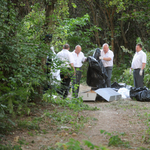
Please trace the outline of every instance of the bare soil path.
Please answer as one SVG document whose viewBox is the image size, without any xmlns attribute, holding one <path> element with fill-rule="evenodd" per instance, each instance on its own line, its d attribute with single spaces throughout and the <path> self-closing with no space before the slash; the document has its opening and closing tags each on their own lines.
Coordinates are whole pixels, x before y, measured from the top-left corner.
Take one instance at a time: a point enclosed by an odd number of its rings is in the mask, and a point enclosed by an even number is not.
<svg viewBox="0 0 150 150">
<path fill-rule="evenodd" d="M 16 144 L 15 138 L 18 136 L 26 142 L 22 146 L 22 150 L 46 150 L 48 146 L 55 146 L 56 142 L 66 143 L 70 138 L 74 138 L 82 143 L 82 140 L 87 140 L 91 142 L 96 145 L 102 145 L 106 147 L 111 150 L 122 150 L 126 149 L 145 150 L 149 150 L 150 148 L 150 103 L 146 102 L 139 102 L 128 99 L 122 100 L 116 101 L 110 103 L 106 102 L 86 102 L 89 106 L 94 107 L 96 106 L 100 110 L 92 111 L 83 111 L 78 114 L 83 116 L 92 118 L 89 121 L 84 123 L 84 127 L 79 130 L 78 132 L 74 131 L 70 132 L 70 128 L 68 131 L 63 129 L 55 125 L 48 124 L 44 123 L 39 125 L 42 131 L 46 130 L 46 133 L 40 133 L 35 130 L 31 135 L 31 131 L 23 130 L 17 130 L 11 135 L 6 136 L 4 140 L 4 137 L 2 141 L 7 143 L 9 140 L 12 144 Z M 117 146 L 108 146 L 109 141 L 110 137 L 118 134 L 122 141 L 129 142 L 130 148 L 123 146 L 115 147 Z M 37 116 L 41 116 L 44 110 L 49 110 L 50 113 L 55 111 L 53 107 L 48 105 L 38 110 Z M 81 84 L 80 88 L 80 92 L 90 90 L 90 87 Z M 100 130 L 104 130 L 112 136 L 101 134 Z M 52 120 L 48 119 L 45 121 L 49 122 Z M 89 150 L 86 147 L 85 150 Z M 65 126 L 70 126 L 66 124 Z M 124 136 L 120 135 L 124 134 Z"/>
</svg>

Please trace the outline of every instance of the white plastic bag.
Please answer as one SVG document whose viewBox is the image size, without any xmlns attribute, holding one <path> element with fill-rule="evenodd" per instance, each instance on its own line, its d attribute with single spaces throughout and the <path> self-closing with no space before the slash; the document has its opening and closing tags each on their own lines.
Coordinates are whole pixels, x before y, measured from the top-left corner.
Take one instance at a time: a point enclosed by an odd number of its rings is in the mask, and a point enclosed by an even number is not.
<svg viewBox="0 0 150 150">
<path fill-rule="evenodd" d="M 129 90 L 126 88 L 120 88 L 118 91 L 119 94 L 121 94 L 123 99 L 130 98 L 130 90 Z"/>
</svg>

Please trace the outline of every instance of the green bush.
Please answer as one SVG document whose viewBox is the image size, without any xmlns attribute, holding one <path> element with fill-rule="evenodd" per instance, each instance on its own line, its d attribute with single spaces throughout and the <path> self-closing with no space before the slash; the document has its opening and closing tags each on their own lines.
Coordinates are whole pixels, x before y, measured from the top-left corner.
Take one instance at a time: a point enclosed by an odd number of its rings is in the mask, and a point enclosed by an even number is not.
<svg viewBox="0 0 150 150">
<path fill-rule="evenodd" d="M 0 150 L 22 150 L 21 146 L 19 145 L 15 145 L 13 146 L 10 144 L 6 145 L 0 145 Z"/>
<path fill-rule="evenodd" d="M 114 65 L 113 68 L 111 81 L 112 83 L 115 82 L 121 82 L 122 78 L 121 76 L 126 68 L 127 68 L 126 64 L 120 64 L 120 66 Z"/>
<path fill-rule="evenodd" d="M 147 54 L 147 62 L 146 66 L 145 71 L 144 83 L 146 87 L 150 88 L 150 52 L 145 53 Z"/>
<path fill-rule="evenodd" d="M 129 74 L 131 73 L 129 73 L 130 69 L 125 69 L 123 73 L 118 80 L 118 81 L 122 83 L 126 83 L 128 85 L 134 86 L 133 75 L 133 73 Z"/>
<path fill-rule="evenodd" d="M 0 34 L 1 43 L 0 46 L 0 101 L 1 107 L 0 105 L 0 132 L 4 131 L 5 126 L 7 128 L 10 122 L 8 113 L 9 114 L 13 115 L 9 117 L 15 116 L 16 113 L 20 115 L 23 114 L 29 114 L 30 110 L 27 104 L 32 101 L 37 101 L 43 93 L 43 89 L 42 89 L 44 85 L 47 81 L 45 74 L 43 70 L 45 65 L 41 60 L 48 55 L 52 57 L 52 53 L 49 49 L 49 45 L 40 40 L 39 32 L 43 33 L 42 25 L 44 24 L 44 19 L 39 21 L 43 23 L 38 23 L 37 14 L 32 12 L 20 21 L 17 16 L 18 14 L 17 9 L 14 9 L 14 5 L 8 1 L 2 0 L 0 7 L 1 12 L 0 25 L 1 23 Z M 38 16 L 40 16 L 44 12 L 39 12 Z M 1 117 L 4 113 L 6 117 Z M 5 106 L 3 109 L 1 106 Z"/>
</svg>

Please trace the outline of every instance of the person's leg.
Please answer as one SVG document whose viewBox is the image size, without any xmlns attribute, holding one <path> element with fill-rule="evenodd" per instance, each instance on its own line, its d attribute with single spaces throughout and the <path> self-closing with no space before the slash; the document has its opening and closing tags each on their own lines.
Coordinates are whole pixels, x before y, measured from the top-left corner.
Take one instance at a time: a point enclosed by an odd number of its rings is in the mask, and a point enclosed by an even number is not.
<svg viewBox="0 0 150 150">
<path fill-rule="evenodd" d="M 137 73 L 135 69 L 133 72 L 134 85 L 134 87 L 138 88 L 137 87 Z"/>
<path fill-rule="evenodd" d="M 63 98 L 65 99 L 68 95 L 70 83 L 71 80 L 70 77 L 66 77 L 65 79 L 64 77 L 64 89 Z"/>
<path fill-rule="evenodd" d="M 105 81 L 105 88 L 107 88 L 107 80 Z M 106 67 L 105 69 L 106 69 L 106 71 L 108 76 L 108 68 Z M 108 78 L 107 78 L 108 79 Z"/>
<path fill-rule="evenodd" d="M 79 89 L 81 77 L 82 73 L 81 74 L 81 69 L 77 70 L 76 71 L 76 78 L 77 90 L 77 95 L 79 93 Z"/>
<path fill-rule="evenodd" d="M 143 75 L 141 76 L 139 75 L 140 69 L 136 69 L 138 70 L 135 70 L 135 74 L 136 80 L 135 78 L 136 82 L 135 88 L 136 86 L 136 88 L 140 87 L 143 88 L 143 84 L 144 80 L 143 82 L 144 76 L 144 72 L 143 70 Z"/>
<path fill-rule="evenodd" d="M 61 81 L 60 88 L 58 89 L 57 90 L 58 93 L 62 95 L 63 95 L 64 83 L 64 74 L 60 73 Z"/>
<path fill-rule="evenodd" d="M 111 81 L 112 71 L 112 67 L 106 67 L 106 70 L 108 77 L 106 81 L 106 83 L 107 87 L 111 87 Z"/>
<path fill-rule="evenodd" d="M 73 97 L 76 97 L 77 93 L 76 86 L 76 76 L 74 75 L 71 80 L 72 80 L 72 93 Z"/>
</svg>

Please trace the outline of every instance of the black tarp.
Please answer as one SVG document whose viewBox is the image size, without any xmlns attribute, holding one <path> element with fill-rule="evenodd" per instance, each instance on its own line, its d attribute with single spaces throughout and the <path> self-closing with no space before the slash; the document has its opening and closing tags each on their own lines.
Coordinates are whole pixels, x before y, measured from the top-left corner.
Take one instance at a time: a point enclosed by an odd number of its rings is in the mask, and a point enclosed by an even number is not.
<svg viewBox="0 0 150 150">
<path fill-rule="evenodd" d="M 99 58 L 101 54 L 100 55 L 100 50 L 101 49 L 97 48 L 93 56 L 89 56 L 87 59 L 87 60 L 89 63 L 87 74 L 87 85 L 93 87 L 94 89 L 95 90 L 99 88 L 105 88 L 105 83 L 107 79 L 108 76 L 107 75 L 106 69 L 104 67 L 102 62 Z"/>
<path fill-rule="evenodd" d="M 119 89 L 125 87 L 124 85 L 121 85 L 116 82 L 114 82 L 111 86 L 111 88 L 117 92 Z"/>
<path fill-rule="evenodd" d="M 135 98 L 137 101 L 150 101 L 150 90 L 149 90 L 145 87 L 143 88 L 131 88 L 130 91 L 130 98 L 133 99 Z"/>
</svg>

